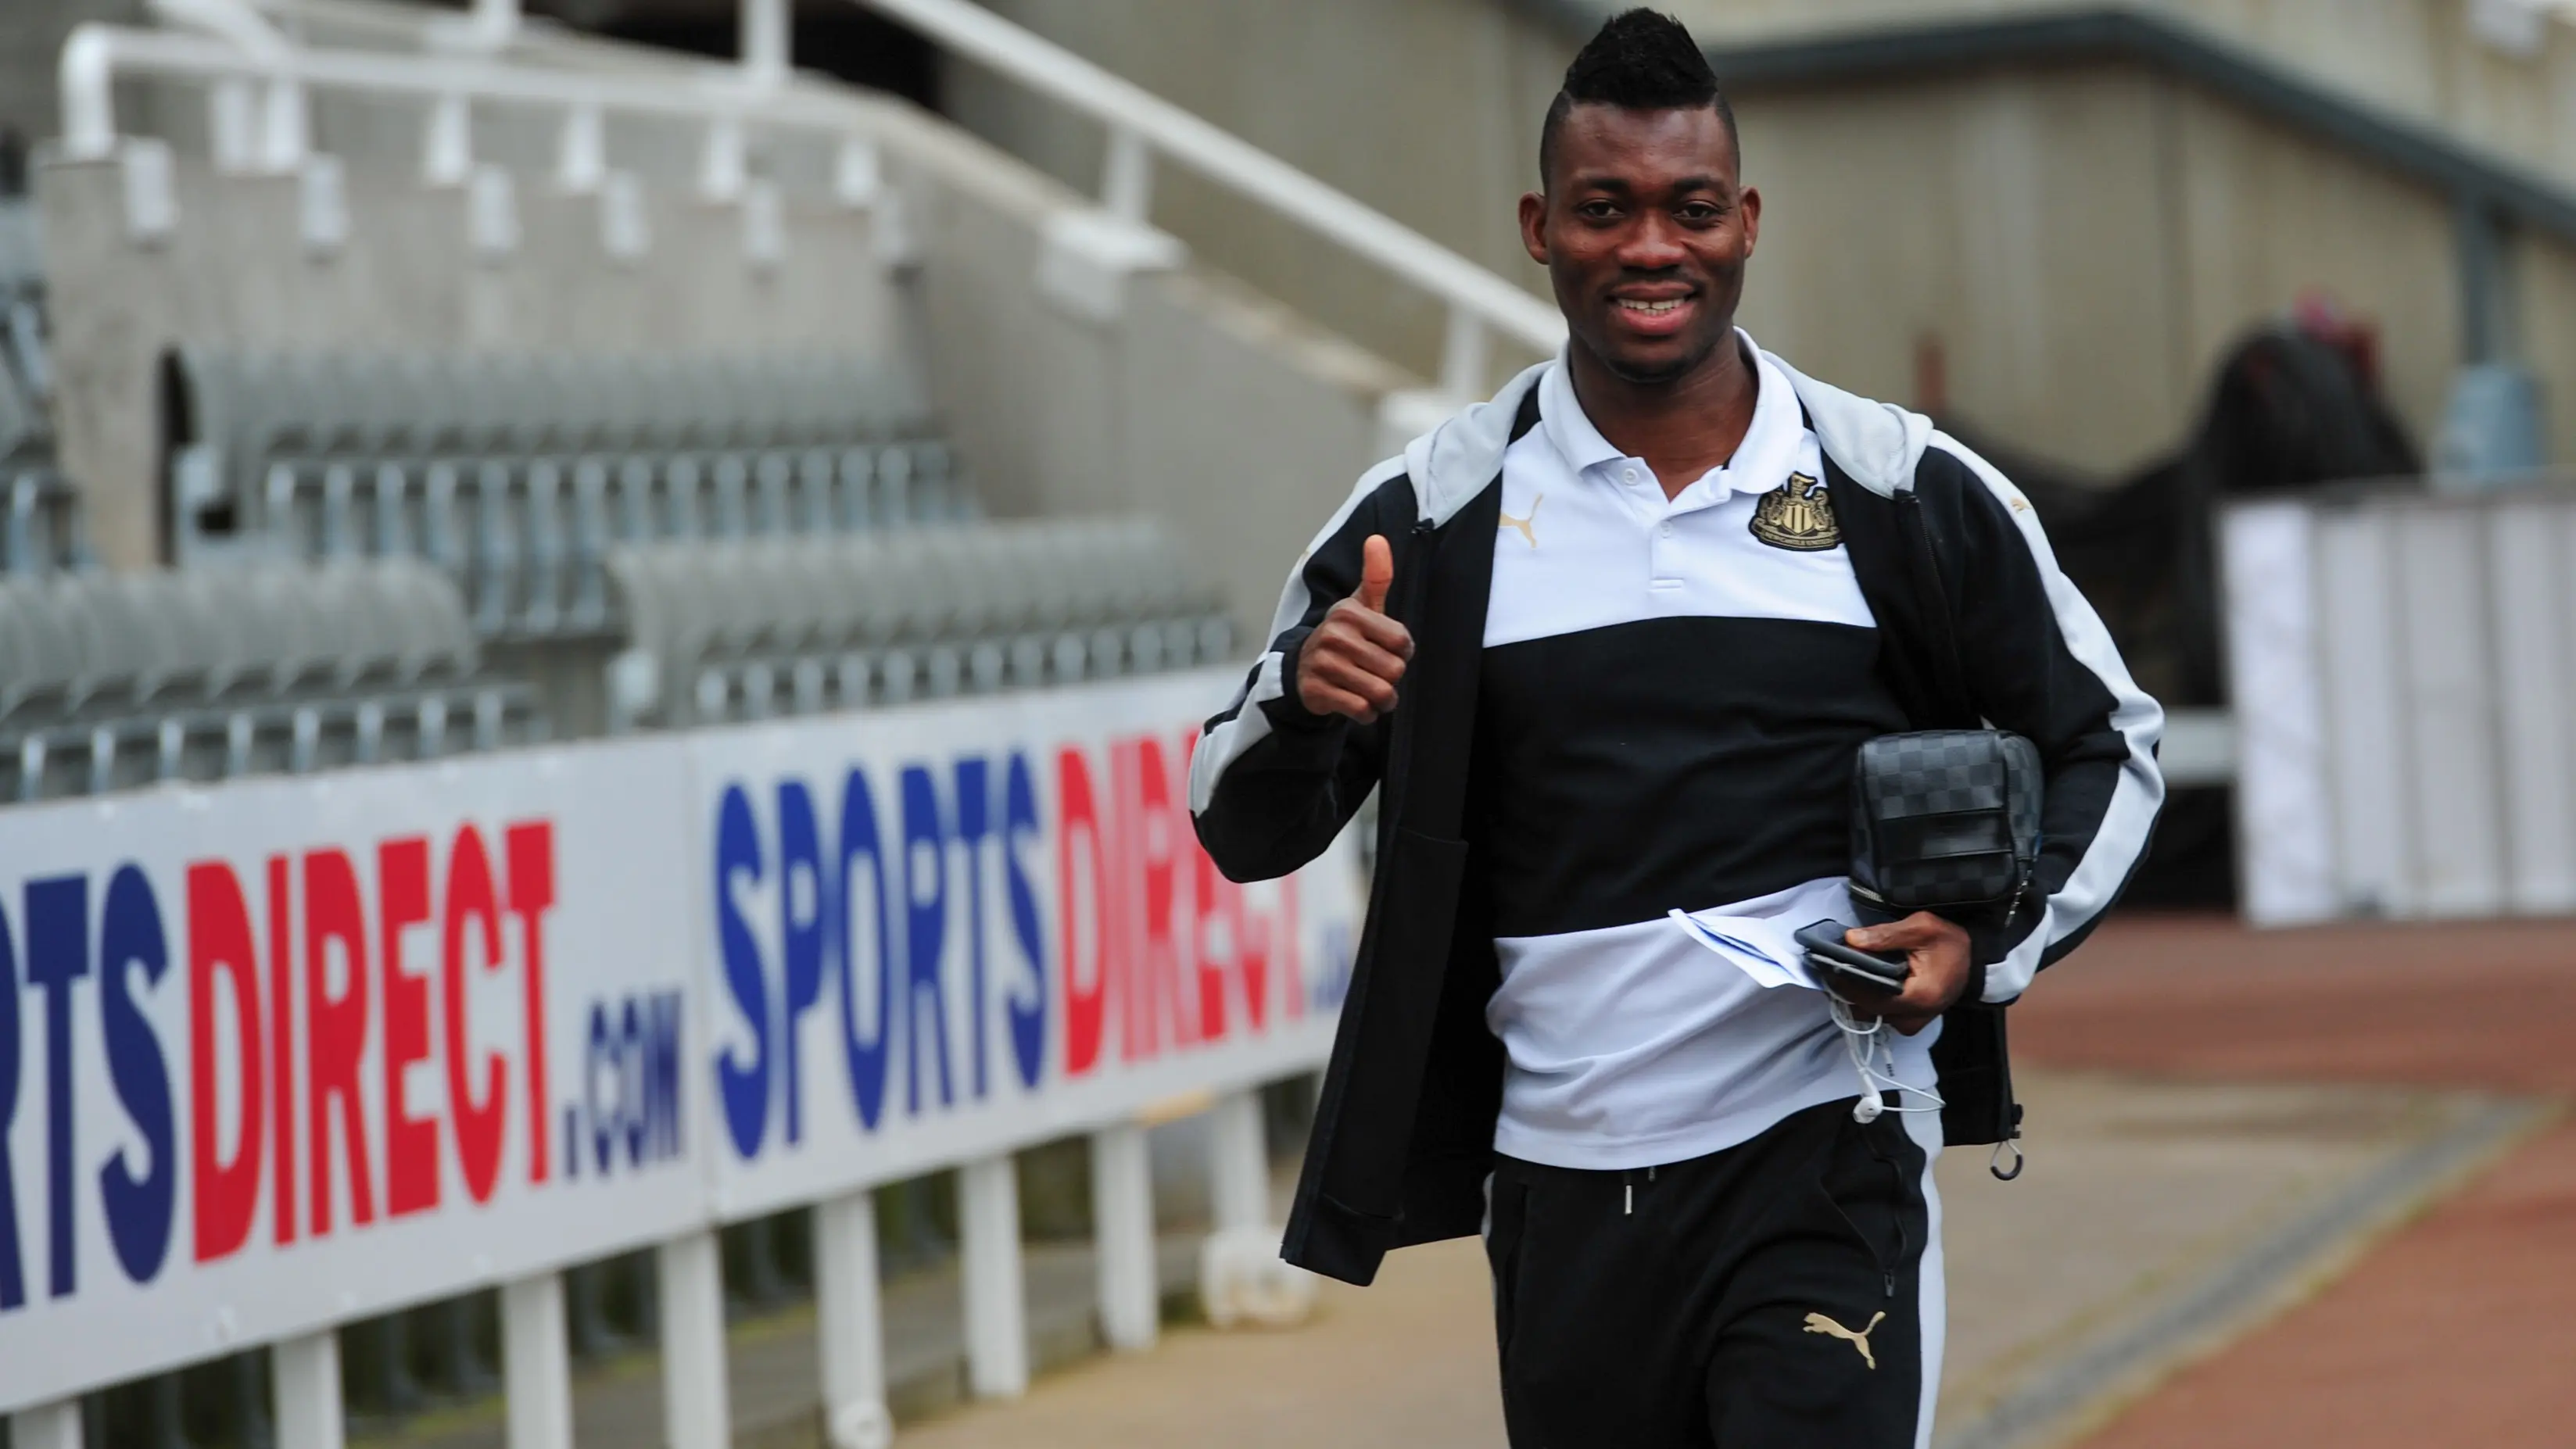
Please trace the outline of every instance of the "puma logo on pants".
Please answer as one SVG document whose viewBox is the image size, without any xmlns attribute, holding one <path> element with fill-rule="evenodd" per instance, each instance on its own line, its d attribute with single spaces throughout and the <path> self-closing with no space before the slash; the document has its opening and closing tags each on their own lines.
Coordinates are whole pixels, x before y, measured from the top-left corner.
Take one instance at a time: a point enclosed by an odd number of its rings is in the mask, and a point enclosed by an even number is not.
<svg viewBox="0 0 2576 1449">
<path fill-rule="evenodd" d="M 1812 1334 L 1821 1334 L 1843 1339 L 1852 1343 L 1872 1371 L 1877 1367 L 1875 1357 L 1869 1342 L 1869 1336 L 1887 1316 L 1883 1311 L 1873 1315 L 1868 1325 L 1856 1332 L 1821 1313 L 1810 1312 L 1805 1319 L 1805 1332 Z"/>
</svg>

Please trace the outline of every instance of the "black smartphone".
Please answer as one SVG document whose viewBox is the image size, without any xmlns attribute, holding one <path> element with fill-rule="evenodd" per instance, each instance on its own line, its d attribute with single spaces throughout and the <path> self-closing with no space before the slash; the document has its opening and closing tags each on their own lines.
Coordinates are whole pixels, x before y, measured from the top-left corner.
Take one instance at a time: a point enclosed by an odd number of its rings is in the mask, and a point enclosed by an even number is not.
<svg viewBox="0 0 2576 1449">
<path fill-rule="evenodd" d="M 1797 930 L 1793 938 L 1808 953 L 1810 962 L 1838 985 L 1846 985 L 1866 993 L 1886 996 L 1901 991 L 1910 975 L 1910 965 L 1904 956 L 1888 957 L 1864 951 L 1846 944 L 1843 936 L 1850 927 L 1832 920 L 1819 920 Z"/>
</svg>

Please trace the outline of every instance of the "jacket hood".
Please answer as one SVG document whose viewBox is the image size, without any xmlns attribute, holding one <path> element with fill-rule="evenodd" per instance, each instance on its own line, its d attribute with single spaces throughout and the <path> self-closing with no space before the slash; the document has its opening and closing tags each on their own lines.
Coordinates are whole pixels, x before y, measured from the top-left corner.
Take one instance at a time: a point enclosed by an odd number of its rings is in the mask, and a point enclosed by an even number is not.
<svg viewBox="0 0 2576 1449">
<path fill-rule="evenodd" d="M 1767 350 L 1761 355 L 1788 379 L 1826 456 L 1858 484 L 1886 497 L 1911 489 L 1915 468 L 1934 431 L 1930 418 L 1910 410 L 1864 398 L 1808 377 Z M 1555 361 L 1534 364 L 1513 377 L 1489 400 L 1470 405 L 1410 442 L 1402 453 L 1402 472 L 1413 481 L 1420 518 L 1435 527 L 1443 524 L 1495 479 L 1511 439 L 1511 427 L 1525 398 Z M 1382 464 L 1371 476 L 1392 475 L 1393 469 Z"/>
</svg>

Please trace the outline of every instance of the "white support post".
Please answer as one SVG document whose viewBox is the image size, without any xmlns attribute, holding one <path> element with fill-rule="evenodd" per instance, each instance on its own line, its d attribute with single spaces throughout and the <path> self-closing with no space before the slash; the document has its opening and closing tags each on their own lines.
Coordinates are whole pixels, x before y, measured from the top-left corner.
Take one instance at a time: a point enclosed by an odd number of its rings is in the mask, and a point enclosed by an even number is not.
<svg viewBox="0 0 2576 1449">
<path fill-rule="evenodd" d="M 738 117 L 727 116 L 709 120 L 702 141 L 697 189 L 702 199 L 716 203 L 727 203 L 741 199 L 748 175 L 747 140 L 745 129 Z"/>
<path fill-rule="evenodd" d="M 345 1419 L 342 1406 L 340 1357 L 335 1330 L 326 1330 L 276 1344 L 272 1350 L 271 1371 L 276 1449 L 344 1449 Z"/>
<path fill-rule="evenodd" d="M 604 119 L 598 106 L 577 103 L 565 111 L 558 139 L 555 185 L 565 194 L 582 195 L 598 192 L 607 173 L 605 148 Z"/>
<path fill-rule="evenodd" d="M 882 196 L 884 183 L 880 153 L 875 143 L 867 137 L 844 137 L 836 147 L 834 174 L 834 195 L 839 204 L 850 209 L 863 209 L 876 205 Z"/>
<path fill-rule="evenodd" d="M 573 1422 L 570 1363 L 562 1276 L 553 1272 L 507 1283 L 502 1292 L 502 1329 L 508 1449 L 573 1449 Z"/>
<path fill-rule="evenodd" d="M 265 84 L 262 102 L 257 164 L 260 170 L 279 176 L 299 172 L 310 151 L 310 127 L 306 92 L 298 82 L 278 78 Z"/>
<path fill-rule="evenodd" d="M 1102 206 L 1116 217 L 1139 224 L 1148 224 L 1150 217 L 1153 157 L 1140 132 L 1126 127 L 1113 127 L 1109 134 L 1102 184 Z"/>
<path fill-rule="evenodd" d="M 873 1191 L 863 1190 L 817 1204 L 814 1210 L 816 1288 L 825 1427 L 829 1449 L 885 1449 L 892 1441 L 892 1424 L 885 1400 L 884 1347 Z"/>
<path fill-rule="evenodd" d="M 964 1316 L 970 1388 L 980 1398 L 1011 1398 L 1024 1393 L 1030 1377 L 1026 1327 L 1017 1185 L 1013 1160 L 1008 1153 L 971 1162 L 959 1170 Z"/>
<path fill-rule="evenodd" d="M 20 1410 L 9 1417 L 12 1449 L 83 1449 L 84 1440 L 79 1400 L 71 1399 Z"/>
<path fill-rule="evenodd" d="M 763 87 L 779 85 L 786 78 L 791 62 L 791 0 L 740 0 L 738 54 L 746 79 Z"/>
<path fill-rule="evenodd" d="M 1269 1220 L 1269 1190 L 1267 1156 L 1261 1104 L 1257 1091 L 1244 1090 L 1221 1097 L 1212 1110 L 1211 1183 L 1214 1224 L 1219 1233 L 1244 1229 L 1265 1230 Z"/>
<path fill-rule="evenodd" d="M 1278 1236 L 1270 1223 L 1270 1195 L 1261 1101 L 1257 1090 L 1247 1089 L 1219 1098 L 1212 1112 L 1211 1166 L 1214 1230 L 1201 1248 L 1200 1281 L 1202 1304 L 1210 1324 L 1221 1328 L 1245 1321 L 1276 1325 L 1296 1322 L 1313 1308 L 1316 1280 L 1280 1261 Z"/>
<path fill-rule="evenodd" d="M 468 98 L 460 93 L 440 96 L 430 108 L 424 134 L 423 183 L 433 187 L 460 186 L 466 184 L 474 168 L 471 138 L 471 107 Z"/>
<path fill-rule="evenodd" d="M 520 0 L 474 0 L 470 25 L 477 41 L 488 48 L 497 49 L 505 45 L 515 36 L 521 21 Z"/>
<path fill-rule="evenodd" d="M 1455 398 L 1484 398 L 1491 366 L 1491 333 L 1484 317 L 1464 305 L 1453 303 L 1449 310 L 1441 370 L 1441 389 Z"/>
<path fill-rule="evenodd" d="M 1159 1306 L 1154 1213 L 1147 1130 L 1140 1124 L 1126 1123 L 1095 1132 L 1091 1139 L 1092 1198 L 1098 1283 L 1098 1310 L 1103 1333 L 1112 1349 L 1141 1352 L 1154 1346 L 1158 1334 Z"/>
<path fill-rule="evenodd" d="M 726 1449 L 730 1436 L 725 1324 L 719 1240 L 713 1230 L 696 1232 L 662 1244 L 657 1252 L 665 1403 L 665 1441 L 670 1449 Z"/>
<path fill-rule="evenodd" d="M 236 174 L 253 171 L 258 164 L 259 96 L 254 83 L 240 78 L 227 78 L 214 81 L 208 88 L 210 157 L 217 172 Z"/>
</svg>

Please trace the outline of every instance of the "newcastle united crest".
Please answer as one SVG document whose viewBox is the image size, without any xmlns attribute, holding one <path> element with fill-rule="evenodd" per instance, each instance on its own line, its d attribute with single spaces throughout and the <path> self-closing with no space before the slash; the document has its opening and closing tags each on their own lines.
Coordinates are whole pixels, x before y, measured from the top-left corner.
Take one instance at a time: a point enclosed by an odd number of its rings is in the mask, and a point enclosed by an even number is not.
<svg viewBox="0 0 2576 1449">
<path fill-rule="evenodd" d="M 1840 545 L 1841 539 L 1825 484 L 1812 476 L 1793 472 L 1782 486 L 1761 496 L 1749 525 L 1750 533 L 1767 545 L 1794 551 L 1825 551 Z"/>
</svg>

